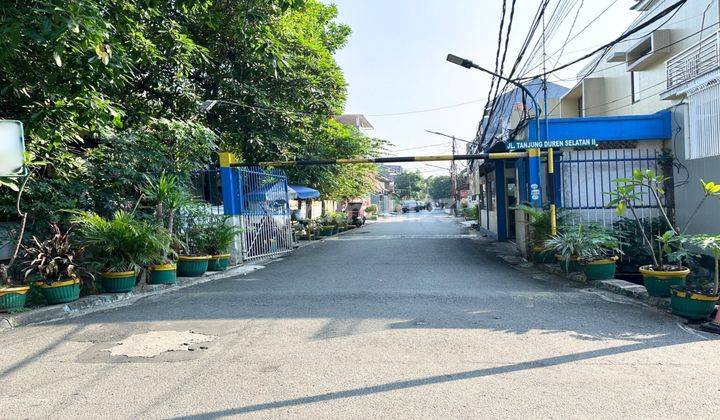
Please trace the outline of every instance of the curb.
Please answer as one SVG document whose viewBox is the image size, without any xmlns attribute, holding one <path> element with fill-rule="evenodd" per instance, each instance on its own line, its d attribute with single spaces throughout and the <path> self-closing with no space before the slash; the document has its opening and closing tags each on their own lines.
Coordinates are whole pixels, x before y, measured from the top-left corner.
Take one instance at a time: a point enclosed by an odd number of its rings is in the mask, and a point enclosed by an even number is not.
<svg viewBox="0 0 720 420">
<path fill-rule="evenodd" d="M 92 295 L 83 297 L 76 301 L 65 304 L 47 306 L 22 312 L 11 314 L 4 313 L 0 315 L 0 332 L 26 325 L 39 324 L 76 317 L 109 309 L 122 307 L 131 305 L 142 298 L 158 295 L 217 280 L 241 275 L 245 275 L 265 267 L 261 265 L 253 265 L 242 265 L 234 267 L 222 272 L 218 272 L 197 277 L 178 277 L 176 283 L 172 285 L 145 285 L 141 290 L 137 289 L 127 293 Z"/>
<path fill-rule="evenodd" d="M 521 256 L 513 244 L 506 242 L 498 242 L 493 240 L 487 242 L 493 252 L 508 265 L 539 269 L 547 273 L 552 274 L 575 283 L 580 283 L 592 287 L 608 291 L 620 295 L 631 298 L 644 304 L 664 310 L 669 310 L 670 306 L 670 298 L 650 297 L 644 286 L 619 279 L 615 279 L 595 281 L 589 281 L 582 272 L 570 273 L 565 273 L 558 264 L 540 264 L 529 261 Z M 489 238 L 483 238 L 480 234 L 477 238 L 487 241 Z"/>
<path fill-rule="evenodd" d="M 293 249 L 299 249 L 316 244 L 319 244 L 337 237 L 362 229 L 370 224 L 373 224 L 378 221 L 372 221 L 364 223 L 364 225 L 358 228 L 349 229 L 331 236 L 321 237 L 315 240 L 304 240 L 300 243 Z"/>
</svg>

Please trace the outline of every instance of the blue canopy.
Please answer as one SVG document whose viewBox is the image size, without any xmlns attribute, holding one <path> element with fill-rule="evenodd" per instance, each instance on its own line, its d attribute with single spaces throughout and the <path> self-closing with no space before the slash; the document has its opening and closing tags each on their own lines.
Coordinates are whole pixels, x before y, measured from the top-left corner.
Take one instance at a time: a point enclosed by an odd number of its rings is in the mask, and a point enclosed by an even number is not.
<svg viewBox="0 0 720 420">
<path fill-rule="evenodd" d="M 306 199 L 311 199 L 320 197 L 319 191 L 308 187 L 293 185 L 288 185 L 289 194 L 292 198 L 305 200 Z"/>
</svg>

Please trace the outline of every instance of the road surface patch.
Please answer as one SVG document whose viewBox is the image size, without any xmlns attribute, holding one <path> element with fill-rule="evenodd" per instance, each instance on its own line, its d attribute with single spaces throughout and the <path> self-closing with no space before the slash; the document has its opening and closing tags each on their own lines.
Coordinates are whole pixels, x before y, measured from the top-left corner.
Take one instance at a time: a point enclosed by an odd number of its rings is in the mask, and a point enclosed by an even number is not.
<svg viewBox="0 0 720 420">
<path fill-rule="evenodd" d="M 152 358 L 168 352 L 195 351 L 197 348 L 206 349 L 206 346 L 196 346 L 197 344 L 210 342 L 218 337 L 202 334 L 191 331 L 151 331 L 149 332 L 132 335 L 116 345 L 103 350 L 109 352 L 111 356 L 118 356 L 148 358 Z"/>
</svg>

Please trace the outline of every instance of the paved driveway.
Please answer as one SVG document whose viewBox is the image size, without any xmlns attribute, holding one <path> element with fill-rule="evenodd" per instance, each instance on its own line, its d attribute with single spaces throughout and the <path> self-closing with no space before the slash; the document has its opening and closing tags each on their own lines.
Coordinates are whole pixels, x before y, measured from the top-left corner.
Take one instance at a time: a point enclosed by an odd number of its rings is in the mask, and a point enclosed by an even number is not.
<svg viewBox="0 0 720 420">
<path fill-rule="evenodd" d="M 0 417 L 122 418 L 213 417 L 229 416 L 326 418 L 507 417 L 685 417 L 718 418 L 720 407 L 720 342 L 707 335 L 683 328 L 676 318 L 611 294 L 568 284 L 550 276 L 519 270 L 500 261 L 491 243 L 473 237 L 442 212 L 421 212 L 395 217 L 300 250 L 247 276 L 217 281 L 142 300 L 131 306 L 51 324 L 19 328 L 0 335 Z"/>
</svg>

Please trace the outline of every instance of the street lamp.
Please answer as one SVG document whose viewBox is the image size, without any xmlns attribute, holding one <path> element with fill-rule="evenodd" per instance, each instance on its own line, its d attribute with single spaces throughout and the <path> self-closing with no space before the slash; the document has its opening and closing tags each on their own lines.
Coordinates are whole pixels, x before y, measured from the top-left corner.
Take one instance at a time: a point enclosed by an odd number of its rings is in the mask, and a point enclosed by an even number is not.
<svg viewBox="0 0 720 420">
<path fill-rule="evenodd" d="M 540 115 L 541 111 L 538 103 L 534 95 L 521 83 L 480 66 L 467 59 L 452 54 L 448 54 L 446 59 L 450 62 L 468 69 L 474 68 L 498 78 L 514 85 L 520 89 L 531 98 L 535 111 L 534 117 L 537 136 L 537 140 L 541 140 L 540 127 Z M 540 206 L 542 202 L 539 186 L 541 177 L 540 174 L 540 164 L 539 159 L 540 153 L 540 149 L 528 149 L 530 155 L 529 162 L 530 181 L 531 189 L 530 194 L 531 204 L 534 206 Z M 555 235 L 556 229 L 556 221 L 554 189 L 554 165 L 553 148 L 548 148 L 548 170 L 550 187 L 548 193 L 550 205 L 551 232 Z"/>
<path fill-rule="evenodd" d="M 538 138 L 540 138 L 540 120 L 539 116 L 541 111 L 538 103 L 534 95 L 523 85 L 517 81 L 503 76 L 490 70 L 484 68 L 467 59 L 452 54 L 448 54 L 447 61 L 465 68 L 469 69 L 473 68 L 481 71 L 508 82 L 519 88 L 531 98 L 535 111 L 535 116 L 534 116 Z"/>
</svg>

